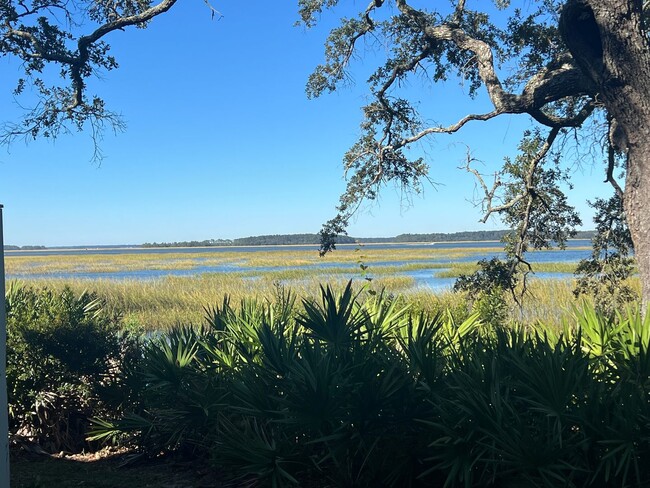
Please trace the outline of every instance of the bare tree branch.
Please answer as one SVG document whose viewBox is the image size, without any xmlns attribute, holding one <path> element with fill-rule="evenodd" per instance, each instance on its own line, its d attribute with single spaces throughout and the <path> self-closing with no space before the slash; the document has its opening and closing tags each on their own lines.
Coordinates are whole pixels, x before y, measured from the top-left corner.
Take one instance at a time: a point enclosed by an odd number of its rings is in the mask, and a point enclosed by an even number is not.
<svg viewBox="0 0 650 488">
<path fill-rule="evenodd" d="M 526 169 L 524 178 L 525 192 L 517 195 L 507 202 L 497 205 L 493 205 L 496 191 L 501 184 L 499 174 L 496 175 L 494 184 L 491 190 L 488 189 L 483 177 L 478 171 L 471 167 L 472 160 L 469 155 L 464 169 L 473 174 L 484 191 L 484 215 L 479 222 L 485 223 L 491 215 L 501 212 L 510 208 L 525 199 L 538 199 L 539 195 L 535 190 L 534 178 L 540 164 L 547 155 L 560 131 L 560 128 L 553 128 L 549 133 L 544 144 L 532 160 Z"/>
<path fill-rule="evenodd" d="M 464 117 L 454 124 L 444 127 L 434 127 L 428 128 L 418 133 L 411 137 L 404 139 L 394 146 L 397 147 L 403 147 L 419 140 L 431 134 L 441 134 L 439 133 L 451 134 L 457 132 L 468 123 L 474 121 L 486 121 L 501 115 L 501 112 L 495 111 L 483 114 L 471 114 Z"/>
<path fill-rule="evenodd" d="M 524 259 L 529 239 L 530 222 L 535 203 L 540 202 L 545 209 L 550 211 L 550 207 L 536 188 L 535 179 L 539 166 L 546 157 L 561 130 L 560 128 L 556 127 L 551 129 L 544 143 L 528 163 L 522 178 L 523 190 L 502 204 L 494 204 L 498 189 L 503 185 L 501 179 L 502 173 L 496 173 L 492 187 L 488 187 L 484 177 L 471 165 L 474 160 L 468 152 L 464 169 L 473 175 L 484 193 L 483 200 L 484 214 L 480 221 L 484 224 L 491 215 L 506 212 L 525 201 L 525 207 L 521 216 L 521 222 L 517 229 L 516 238 L 513 244 L 513 248 L 510 254 L 513 260 L 510 271 L 512 273 L 521 265 L 525 268 L 522 272 L 522 286 L 519 298 L 512 289 L 511 292 L 516 303 L 520 305 L 520 299 L 527 291 L 527 276 L 532 270 L 531 264 Z"/>
</svg>

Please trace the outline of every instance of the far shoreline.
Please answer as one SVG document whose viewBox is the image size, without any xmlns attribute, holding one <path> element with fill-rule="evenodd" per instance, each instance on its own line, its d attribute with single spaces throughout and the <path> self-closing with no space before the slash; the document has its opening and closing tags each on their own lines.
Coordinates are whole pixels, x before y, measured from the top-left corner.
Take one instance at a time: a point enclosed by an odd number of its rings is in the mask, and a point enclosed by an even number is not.
<svg viewBox="0 0 650 488">
<path fill-rule="evenodd" d="M 35 254 L 53 252 L 70 253 L 82 251 L 84 252 L 119 251 L 174 250 L 190 250 L 234 249 L 275 248 L 308 248 L 313 247 L 317 252 L 319 243 L 309 243 L 307 244 L 266 244 L 195 246 L 154 246 L 132 245 L 104 245 L 82 246 L 57 246 L 34 249 L 4 249 L 5 254 L 19 255 L 28 253 Z M 446 246 L 454 244 L 476 244 L 479 248 L 481 244 L 496 243 L 503 243 L 499 240 L 450 240 L 446 241 L 424 241 L 402 242 L 398 241 L 347 243 L 337 244 L 335 249 L 346 248 L 362 248 L 366 246 L 435 246 L 441 244 Z M 571 238 L 566 241 L 590 241 L 590 238 Z"/>
</svg>

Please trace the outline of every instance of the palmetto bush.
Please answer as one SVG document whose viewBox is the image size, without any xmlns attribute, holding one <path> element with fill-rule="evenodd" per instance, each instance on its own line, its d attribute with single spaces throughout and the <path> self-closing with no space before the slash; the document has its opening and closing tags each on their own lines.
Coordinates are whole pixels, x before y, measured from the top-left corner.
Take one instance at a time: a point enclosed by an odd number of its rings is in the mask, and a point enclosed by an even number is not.
<svg viewBox="0 0 650 488">
<path fill-rule="evenodd" d="M 578 323 L 558 332 L 542 328 L 487 328 L 477 315 L 457 324 L 451 315 L 412 314 L 390 297 L 356 295 L 349 284 L 341 293 L 323 287 L 320 300 L 303 300 L 299 306 L 291 293 L 281 293 L 276 303 L 245 301 L 235 308 L 227 301 L 206 311 L 206 324 L 200 329 L 182 328 L 155 338 L 145 348 L 145 359 L 136 375 L 142 386 L 132 414 L 114 421 L 96 421 L 95 438 L 130 438 L 145 452 L 153 455 L 166 451 L 189 452 L 210 458 L 224 475 L 240 486 L 316 486 L 320 487 L 491 486 L 647 486 L 650 482 L 647 462 L 650 458 L 650 323 L 633 312 L 607 320 L 588 309 L 577 311 Z"/>
<path fill-rule="evenodd" d="M 259 328 L 260 358 L 234 378 L 230 410 L 222 437 L 217 440 L 214 453 L 217 462 L 229 465 L 232 475 L 270 485 L 307 484 L 311 481 L 314 486 L 404 486 L 404 479 L 414 479 L 421 471 L 421 460 L 431 440 L 418 419 L 430 417 L 434 407 L 427 399 L 431 393 L 417 379 L 427 376 L 434 378 L 440 374 L 445 357 L 442 350 L 433 352 L 431 342 L 421 340 L 425 336 L 442 335 L 445 324 L 454 330 L 450 337 L 459 334 L 457 328 L 437 318 L 411 317 L 380 295 L 360 304 L 349 285 L 338 297 L 331 289 L 323 289 L 321 303 L 305 301 L 292 326 L 267 323 Z M 406 347 L 414 353 L 412 362 Z M 464 323 L 464 331 L 473 329 Z"/>
</svg>

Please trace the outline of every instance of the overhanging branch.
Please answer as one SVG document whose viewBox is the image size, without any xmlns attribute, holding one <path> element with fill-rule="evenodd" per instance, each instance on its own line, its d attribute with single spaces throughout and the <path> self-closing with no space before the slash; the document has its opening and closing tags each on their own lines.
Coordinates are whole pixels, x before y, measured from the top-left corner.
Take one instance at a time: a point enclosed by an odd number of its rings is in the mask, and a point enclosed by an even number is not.
<svg viewBox="0 0 650 488">
<path fill-rule="evenodd" d="M 102 129 L 106 123 L 118 131 L 124 126 L 118 115 L 105 109 L 102 98 L 86 96 L 86 79 L 99 69 L 114 69 L 117 65 L 113 57 L 108 54 L 108 45 L 102 40 L 107 34 L 133 26 L 143 26 L 157 16 L 167 12 L 178 0 L 163 0 L 153 6 L 124 4 L 106 7 L 108 12 L 76 11 L 85 6 L 64 0 L 34 1 L 33 6 L 30 2 L 9 0 L 4 10 L 5 15 L 0 20 L 0 41 L 4 54 L 14 55 L 23 62 L 22 68 L 26 76 L 18 81 L 16 93 L 22 92 L 27 81 L 31 83 L 40 98 L 34 108 L 25 111 L 25 115 L 19 123 L 5 125 L 0 135 L 0 144 L 6 144 L 18 137 L 34 138 L 40 135 L 53 138 L 62 133 L 68 132 L 70 126 L 79 129 L 89 122 L 94 142 L 100 139 Z M 49 86 L 40 75 L 48 64 L 60 65 L 63 84 Z M 102 24 L 86 35 L 74 38 L 72 29 L 80 30 L 87 21 L 77 22 L 76 13 Z M 65 20 L 59 20 L 61 10 L 65 15 Z M 95 144 L 95 155 L 101 154 Z"/>
</svg>

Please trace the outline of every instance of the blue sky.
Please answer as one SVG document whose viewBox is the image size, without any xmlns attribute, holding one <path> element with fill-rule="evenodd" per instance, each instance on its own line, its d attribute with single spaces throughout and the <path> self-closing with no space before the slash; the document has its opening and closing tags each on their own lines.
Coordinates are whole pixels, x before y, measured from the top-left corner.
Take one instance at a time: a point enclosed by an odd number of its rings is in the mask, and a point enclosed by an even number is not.
<svg viewBox="0 0 650 488">
<path fill-rule="evenodd" d="M 91 162 L 92 144 L 88 134 L 77 133 L 51 141 L 18 142 L 8 149 L 0 147 L 0 203 L 4 203 L 5 241 L 9 244 L 76 245 L 115 244 L 242 237 L 252 235 L 317 232 L 324 221 L 332 217 L 339 195 L 345 187 L 340 159 L 359 134 L 360 108 L 366 97 L 364 74 L 373 67 L 369 61 L 359 60 L 352 72 L 356 83 L 347 89 L 309 101 L 303 91 L 308 75 L 321 60 L 327 30 L 344 11 L 325 16 L 321 26 L 310 30 L 293 26 L 298 17 L 295 2 L 242 1 L 226 0 L 214 4 L 224 16 L 214 21 L 202 0 L 183 0 L 166 14 L 154 20 L 148 28 L 112 33 L 108 40 L 121 67 L 90 83 L 89 91 L 101 95 L 110 108 L 121 113 L 127 125 L 126 133 L 106 134 L 101 146 L 105 157 L 100 166 Z M 480 212 L 473 205 L 473 178 L 458 169 L 469 144 L 475 157 L 485 162 L 484 171 L 493 171 L 506 155 L 514 156 L 520 135 L 530 122 L 524 117 L 511 116 L 485 124 L 475 124 L 452 136 L 441 136 L 423 145 L 436 187 L 426 186 L 423 195 L 408 202 L 398 190 L 387 187 L 378 202 L 366 208 L 352 223 L 349 233 L 356 236 L 388 236 L 404 233 L 451 232 L 504 227 L 497 221 L 479 224 Z M 435 107 L 436 120 L 445 123 L 488 106 L 484 97 L 471 102 L 455 83 L 430 88 L 410 87 L 424 108 Z M 583 212 L 586 229 L 591 227 L 584 200 L 609 191 L 603 182 L 600 165 L 575 168 L 576 188 L 569 197 Z M 0 58 L 0 113 L 5 121 L 19 115 L 11 90 L 17 76 L 17 61 Z"/>
</svg>

